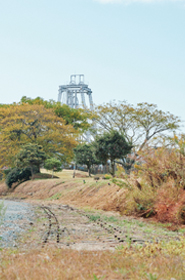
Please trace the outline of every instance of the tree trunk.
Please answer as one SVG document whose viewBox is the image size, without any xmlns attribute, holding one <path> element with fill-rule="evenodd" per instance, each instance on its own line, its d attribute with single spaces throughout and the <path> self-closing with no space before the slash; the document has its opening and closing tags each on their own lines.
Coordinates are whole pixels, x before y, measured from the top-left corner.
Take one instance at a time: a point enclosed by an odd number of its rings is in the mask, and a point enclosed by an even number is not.
<svg viewBox="0 0 185 280">
<path fill-rule="evenodd" d="M 115 164 L 114 160 L 112 161 L 111 159 L 111 174 L 114 178 L 115 176 Z"/>
<path fill-rule="evenodd" d="M 90 167 L 92 166 L 88 166 L 88 169 L 89 177 L 91 177 L 91 172 Z"/>
<path fill-rule="evenodd" d="M 34 176 L 33 167 L 31 165 L 30 170 L 31 168 L 32 179 L 33 181 L 33 174 Z"/>
</svg>

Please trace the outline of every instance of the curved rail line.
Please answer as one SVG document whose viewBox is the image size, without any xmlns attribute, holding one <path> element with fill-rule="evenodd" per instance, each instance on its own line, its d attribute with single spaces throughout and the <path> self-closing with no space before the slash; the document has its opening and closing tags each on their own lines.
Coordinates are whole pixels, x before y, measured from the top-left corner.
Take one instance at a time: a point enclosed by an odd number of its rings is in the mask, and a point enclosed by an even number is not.
<svg viewBox="0 0 185 280">
<path fill-rule="evenodd" d="M 112 234 L 115 240 L 121 243 L 125 242 L 136 243 L 150 243 L 153 241 L 148 241 L 140 239 L 136 239 L 129 236 L 124 233 L 122 229 L 109 223 L 104 221 L 100 218 L 99 218 L 95 221 L 92 222 L 95 223 L 99 226 L 103 228 L 107 233 Z M 46 206 L 42 206 L 39 208 L 43 209 L 49 221 L 48 229 L 46 233 L 46 237 L 44 238 L 43 245 L 42 244 L 43 248 L 47 242 L 48 244 L 49 235 L 50 237 L 51 233 L 52 226 L 56 226 L 56 243 L 60 243 L 60 232 L 64 232 L 66 230 L 69 235 L 69 231 L 65 226 L 61 231 L 60 228 L 59 222 L 55 214 L 51 211 L 50 207 Z M 68 205 L 65 205 L 65 208 L 72 211 L 77 212 L 78 214 L 87 218 L 90 220 L 91 219 L 91 215 L 89 215 L 81 210 L 77 209 L 74 208 Z M 57 209 L 61 210 L 61 207 Z"/>
<path fill-rule="evenodd" d="M 46 234 L 46 236 L 43 242 L 43 248 L 44 246 L 48 241 L 49 235 L 50 237 L 52 225 L 55 225 L 57 229 L 56 242 L 59 243 L 60 241 L 60 226 L 58 220 L 56 216 L 51 210 L 50 208 L 45 206 L 41 206 L 40 208 L 43 209 L 48 218 L 49 222 L 48 230 Z M 54 219 L 54 222 L 52 222 L 52 219 Z"/>
</svg>

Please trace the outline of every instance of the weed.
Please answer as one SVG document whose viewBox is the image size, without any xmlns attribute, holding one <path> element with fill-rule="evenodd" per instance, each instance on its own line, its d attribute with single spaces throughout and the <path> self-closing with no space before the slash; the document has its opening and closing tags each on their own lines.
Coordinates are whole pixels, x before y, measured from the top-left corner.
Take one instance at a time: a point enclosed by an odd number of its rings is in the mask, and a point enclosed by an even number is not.
<svg viewBox="0 0 185 280">
<path fill-rule="evenodd" d="M 146 274 L 148 278 L 148 280 L 157 280 L 159 278 L 157 276 L 151 273 L 147 274 Z"/>
<path fill-rule="evenodd" d="M 4 202 L 1 202 L 0 205 L 0 226 L 3 221 L 6 210 L 6 207 L 4 206 Z"/>
<path fill-rule="evenodd" d="M 105 174 L 103 177 L 103 179 L 107 180 L 112 178 L 112 176 L 108 174 Z"/>
<path fill-rule="evenodd" d="M 57 193 L 55 194 L 46 200 L 56 200 L 60 199 L 60 198 L 62 195 L 62 193 Z"/>
<path fill-rule="evenodd" d="M 112 182 L 117 185 L 121 188 L 133 189 L 132 188 L 132 186 L 129 181 L 121 180 L 119 180 L 114 178 L 113 177 Z"/>
<path fill-rule="evenodd" d="M 117 218 L 113 216 L 108 217 L 106 216 L 101 217 L 106 221 L 109 222 L 113 222 L 114 223 L 118 222 L 118 219 Z"/>
<path fill-rule="evenodd" d="M 104 276 L 100 278 L 98 278 L 94 273 L 93 275 L 93 279 L 96 280 L 102 280 L 106 277 Z"/>
<path fill-rule="evenodd" d="M 100 215 L 89 215 L 88 217 L 90 221 L 94 222 L 98 220 L 99 218 L 100 220 Z"/>
</svg>

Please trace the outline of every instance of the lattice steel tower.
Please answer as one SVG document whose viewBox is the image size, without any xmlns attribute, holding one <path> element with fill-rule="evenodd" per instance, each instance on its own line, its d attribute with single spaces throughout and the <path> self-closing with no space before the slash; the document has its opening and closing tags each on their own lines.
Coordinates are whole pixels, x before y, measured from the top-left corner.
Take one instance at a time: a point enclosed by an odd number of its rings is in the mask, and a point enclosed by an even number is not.
<svg viewBox="0 0 185 280">
<path fill-rule="evenodd" d="M 92 92 L 88 85 L 84 83 L 84 76 L 85 75 L 81 74 L 70 75 L 70 83 L 67 85 L 63 85 L 59 86 L 58 101 L 62 103 L 63 104 L 67 104 L 69 107 L 74 108 L 90 108 L 90 110 L 93 110 Z M 88 102 L 86 102 L 86 99 L 88 99 Z"/>
</svg>

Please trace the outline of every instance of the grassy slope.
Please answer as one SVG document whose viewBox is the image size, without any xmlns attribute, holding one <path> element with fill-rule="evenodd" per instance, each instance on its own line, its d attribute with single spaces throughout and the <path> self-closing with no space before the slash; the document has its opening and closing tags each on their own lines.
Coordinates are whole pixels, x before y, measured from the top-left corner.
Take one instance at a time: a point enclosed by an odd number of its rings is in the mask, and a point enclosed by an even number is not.
<svg viewBox="0 0 185 280">
<path fill-rule="evenodd" d="M 19 185 L 13 192 L 9 194 L 10 197 L 40 199 L 45 199 L 56 200 L 60 202 L 66 203 L 70 203 L 77 206 L 88 206 L 97 209 L 119 211 L 121 211 L 121 206 L 124 204 L 125 190 L 120 188 L 112 183 L 108 180 L 101 179 L 96 182 L 93 178 L 76 178 L 72 178 L 72 171 L 63 171 L 62 173 L 56 174 L 61 178 L 59 179 L 39 180 L 27 181 Z M 0 194 L 2 189 L 5 192 L 6 187 L 2 184 L 0 188 Z M 82 177 L 84 176 L 84 173 L 80 173 Z M 80 176 L 79 171 L 76 176 Z"/>
<path fill-rule="evenodd" d="M 45 248 L 40 251 L 35 250 L 22 253 L 18 250 L 2 251 L 2 259 L 0 267 L 0 279 L 32 279 L 88 279 L 121 279 L 152 280 L 163 279 L 165 280 L 173 278 L 177 280 L 181 280 L 185 279 L 185 239 L 168 243 L 159 243 L 149 244 L 145 247 L 130 246 L 129 241 L 126 247 L 119 247 L 116 252 L 94 252 L 66 250 L 50 249 Z M 120 211 L 125 199 L 125 190 L 118 187 L 113 184 L 109 185 L 107 180 L 101 180 L 97 182 L 92 178 L 85 178 L 85 183 L 83 182 L 84 178 L 72 178 L 72 173 L 68 171 L 64 171 L 59 175 L 60 179 L 37 180 L 26 182 L 18 186 L 13 193 L 9 194 L 10 197 L 16 197 L 51 200 L 56 203 L 67 203 L 82 207 L 86 206 L 97 209 Z M 6 187 L 1 183 L 0 190 L 6 191 Z"/>
</svg>

